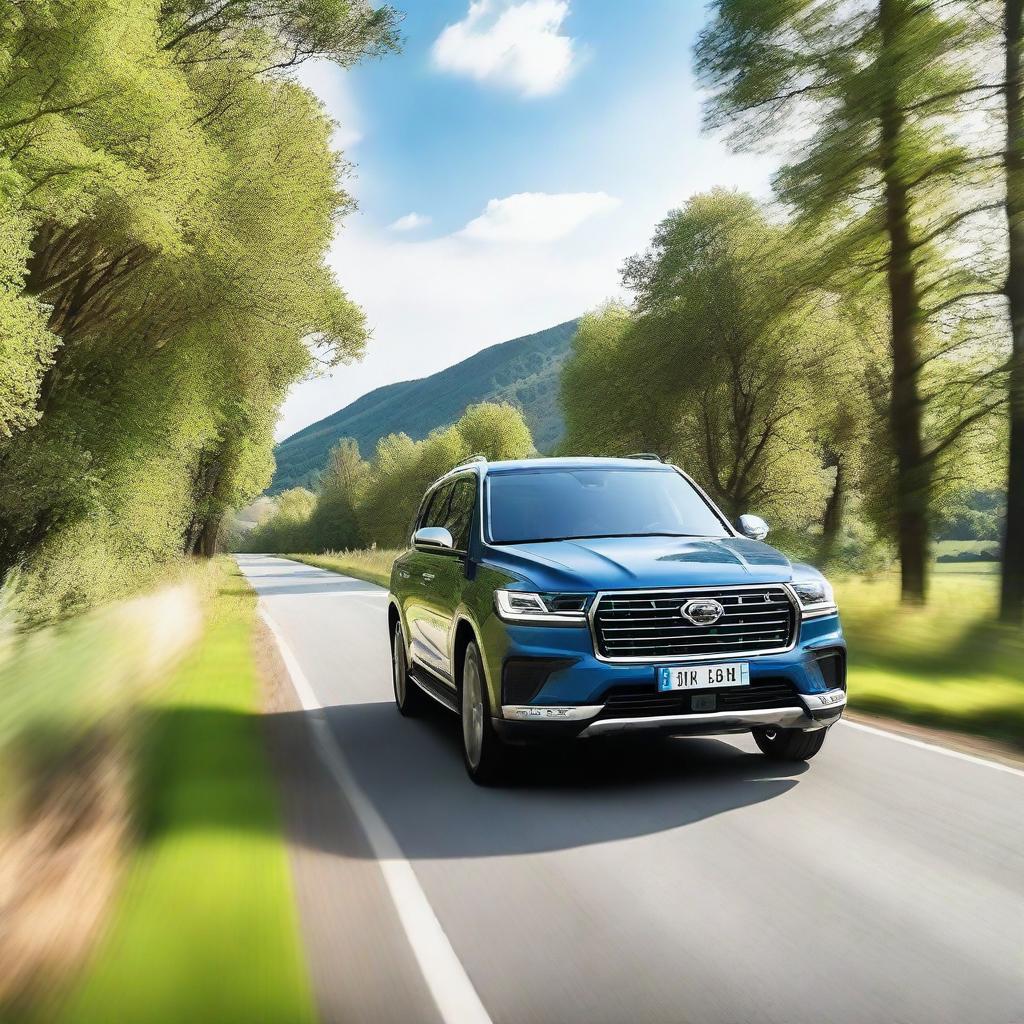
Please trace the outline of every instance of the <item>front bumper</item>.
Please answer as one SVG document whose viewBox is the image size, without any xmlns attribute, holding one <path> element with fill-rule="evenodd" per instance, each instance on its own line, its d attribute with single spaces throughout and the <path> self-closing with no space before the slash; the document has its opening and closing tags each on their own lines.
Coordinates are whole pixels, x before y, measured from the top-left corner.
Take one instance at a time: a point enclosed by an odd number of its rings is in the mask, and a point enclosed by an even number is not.
<svg viewBox="0 0 1024 1024">
<path fill-rule="evenodd" d="M 657 707 L 644 714 L 618 714 L 610 695 L 623 687 L 655 689 L 656 664 L 612 664 L 595 659 L 587 631 L 565 628 L 507 627 L 505 658 L 491 669 L 500 680 L 503 665 L 510 659 L 544 659 L 557 667 L 528 702 L 495 701 L 501 708 L 501 717 L 493 719 L 496 732 L 510 742 L 534 742 L 549 739 L 586 738 L 630 732 L 659 732 L 686 735 L 715 735 L 748 732 L 755 728 L 773 726 L 814 732 L 838 722 L 846 706 L 845 678 L 830 678 L 822 669 L 822 657 L 840 654 L 845 667 L 845 644 L 837 614 L 803 621 L 795 647 L 785 653 L 747 658 L 752 683 L 786 681 L 791 696 L 777 707 L 727 708 L 715 702 L 710 710 L 692 708 L 688 700 L 685 707 L 663 714 Z M 717 661 L 745 659 L 734 657 Z"/>
<path fill-rule="evenodd" d="M 718 735 L 747 732 L 755 728 L 772 726 L 812 731 L 830 726 L 840 719 L 846 704 L 846 691 L 836 688 L 822 694 L 799 695 L 803 706 L 752 710 L 635 717 L 599 717 L 605 705 L 569 706 L 503 706 L 503 718 L 494 722 L 497 731 L 509 740 L 524 740 L 573 736 L 583 738 L 637 731 L 657 731 L 683 735 Z"/>
</svg>

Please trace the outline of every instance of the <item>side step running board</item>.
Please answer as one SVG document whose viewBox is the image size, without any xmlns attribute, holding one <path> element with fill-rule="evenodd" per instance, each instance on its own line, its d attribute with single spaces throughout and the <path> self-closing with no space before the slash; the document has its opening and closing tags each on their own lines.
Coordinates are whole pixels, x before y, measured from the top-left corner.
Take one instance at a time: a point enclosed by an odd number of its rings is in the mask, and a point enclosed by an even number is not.
<svg viewBox="0 0 1024 1024">
<path fill-rule="evenodd" d="M 458 713 L 455 691 L 422 669 L 418 668 L 410 671 L 409 675 L 411 680 L 424 692 L 450 711 Z"/>
</svg>

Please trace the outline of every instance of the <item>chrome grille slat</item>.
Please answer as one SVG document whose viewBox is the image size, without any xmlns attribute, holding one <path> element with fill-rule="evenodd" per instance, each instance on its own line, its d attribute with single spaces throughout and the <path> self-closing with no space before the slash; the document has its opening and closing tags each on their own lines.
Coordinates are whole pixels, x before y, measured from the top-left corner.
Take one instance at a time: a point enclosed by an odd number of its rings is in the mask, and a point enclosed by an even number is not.
<svg viewBox="0 0 1024 1024">
<path fill-rule="evenodd" d="M 676 611 L 665 609 L 660 615 L 652 616 L 635 616 L 626 611 L 618 610 L 604 610 L 602 614 L 606 617 L 613 616 L 609 621 L 614 621 L 614 617 L 621 617 L 631 622 L 646 621 L 652 621 L 657 622 L 676 617 Z M 788 615 L 789 606 L 778 606 L 764 610 L 751 611 L 744 609 L 741 613 L 743 617 L 771 615 L 775 616 Z"/>
<path fill-rule="evenodd" d="M 785 586 L 774 584 L 732 588 L 688 588 L 672 591 L 599 594 L 592 613 L 592 625 L 597 653 L 607 660 L 656 661 L 660 656 L 674 659 L 722 657 L 735 653 L 745 656 L 788 650 L 794 644 L 797 625 L 796 611 Z M 711 597 L 723 606 L 723 615 L 714 625 L 695 625 L 682 617 L 681 608 L 686 601 Z"/>
<path fill-rule="evenodd" d="M 709 630 L 703 630 L 698 626 L 680 626 L 670 622 L 662 626 L 601 626 L 605 633 L 639 632 L 650 630 L 664 631 L 671 630 L 687 630 L 690 634 L 707 633 Z M 770 630 L 785 630 L 789 628 L 788 619 L 775 617 L 771 622 L 763 623 L 727 623 L 723 626 L 717 626 L 716 630 L 728 630 L 749 627 L 752 631 L 763 632 Z"/>
</svg>

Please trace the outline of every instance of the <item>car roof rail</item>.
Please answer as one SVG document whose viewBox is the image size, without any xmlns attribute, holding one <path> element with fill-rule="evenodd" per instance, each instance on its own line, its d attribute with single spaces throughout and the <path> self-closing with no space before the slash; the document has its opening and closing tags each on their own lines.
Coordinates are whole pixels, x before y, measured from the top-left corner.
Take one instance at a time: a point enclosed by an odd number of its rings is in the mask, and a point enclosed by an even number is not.
<svg viewBox="0 0 1024 1024">
<path fill-rule="evenodd" d="M 467 466 L 480 463 L 485 463 L 488 461 L 486 456 L 481 454 L 473 454 L 463 460 L 451 470 L 448 472 L 454 472 Z"/>
<path fill-rule="evenodd" d="M 639 453 L 634 453 L 624 456 L 624 458 L 631 459 L 641 460 L 662 462 L 664 461 L 661 456 L 656 453 L 644 452 Z"/>
</svg>

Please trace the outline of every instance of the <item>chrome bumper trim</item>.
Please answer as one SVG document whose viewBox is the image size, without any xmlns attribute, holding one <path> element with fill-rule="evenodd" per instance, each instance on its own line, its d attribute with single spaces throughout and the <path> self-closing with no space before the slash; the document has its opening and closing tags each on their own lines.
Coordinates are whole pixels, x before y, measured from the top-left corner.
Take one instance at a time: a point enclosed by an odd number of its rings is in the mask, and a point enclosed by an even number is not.
<svg viewBox="0 0 1024 1024">
<path fill-rule="evenodd" d="M 839 713 L 845 708 L 847 700 L 846 691 L 841 688 L 835 688 L 822 693 L 810 694 L 799 694 L 800 698 L 811 713 L 823 713 L 827 714 L 832 712 Z"/>
<path fill-rule="evenodd" d="M 502 710 L 502 717 L 508 720 L 519 721 L 583 721 L 594 717 L 603 709 L 603 705 L 573 706 L 514 705 L 503 705 Z"/>
<path fill-rule="evenodd" d="M 604 719 L 592 723 L 581 732 L 580 736 L 585 737 L 630 730 L 639 730 L 647 728 L 669 728 L 676 726 L 688 730 L 699 726 L 707 734 L 714 734 L 718 726 L 723 733 L 741 731 L 745 728 L 773 725 L 810 730 L 822 727 L 801 708 L 787 707 L 775 709 L 641 717 L 616 719 Z"/>
</svg>

